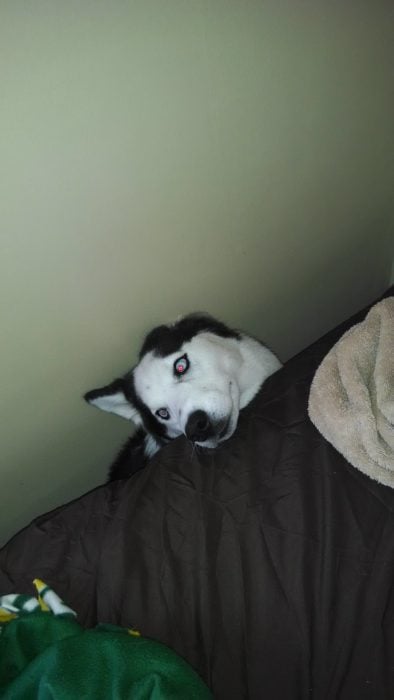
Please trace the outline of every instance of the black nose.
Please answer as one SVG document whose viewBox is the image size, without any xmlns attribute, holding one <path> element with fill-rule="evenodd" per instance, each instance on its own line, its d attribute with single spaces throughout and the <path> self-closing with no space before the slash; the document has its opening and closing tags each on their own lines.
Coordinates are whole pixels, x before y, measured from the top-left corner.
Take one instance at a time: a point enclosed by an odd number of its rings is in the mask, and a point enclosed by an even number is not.
<svg viewBox="0 0 394 700">
<path fill-rule="evenodd" d="M 212 435 L 213 427 L 207 413 L 201 410 L 196 410 L 190 414 L 185 427 L 185 433 L 188 439 L 194 442 L 202 442 L 208 439 Z"/>
</svg>

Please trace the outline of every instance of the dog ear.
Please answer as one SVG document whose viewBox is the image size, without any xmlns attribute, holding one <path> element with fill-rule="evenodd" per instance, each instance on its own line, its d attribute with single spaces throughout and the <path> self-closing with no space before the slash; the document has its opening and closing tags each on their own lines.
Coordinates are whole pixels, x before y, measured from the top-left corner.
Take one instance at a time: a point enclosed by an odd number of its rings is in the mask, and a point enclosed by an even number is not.
<svg viewBox="0 0 394 700">
<path fill-rule="evenodd" d="M 134 422 L 138 426 L 142 424 L 140 413 L 125 395 L 123 379 L 117 379 L 110 384 L 101 388 L 95 389 L 88 392 L 84 395 L 84 399 L 90 404 L 104 411 L 113 413 Z"/>
</svg>

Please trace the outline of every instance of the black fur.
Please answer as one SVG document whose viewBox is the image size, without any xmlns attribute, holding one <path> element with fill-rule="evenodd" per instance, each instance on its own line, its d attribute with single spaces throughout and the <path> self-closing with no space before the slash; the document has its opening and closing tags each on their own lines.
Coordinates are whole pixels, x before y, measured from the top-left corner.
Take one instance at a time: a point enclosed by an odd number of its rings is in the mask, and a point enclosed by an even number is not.
<svg viewBox="0 0 394 700">
<path fill-rule="evenodd" d="M 160 423 L 137 394 L 135 390 L 132 372 L 127 374 L 122 378 L 118 378 L 108 385 L 88 392 L 84 395 L 84 399 L 88 402 L 96 398 L 106 395 L 122 392 L 126 398 L 138 411 L 143 421 L 144 428 L 139 428 L 131 438 L 125 444 L 109 468 L 108 481 L 117 480 L 127 478 L 144 467 L 148 459 L 145 454 L 145 439 L 147 434 L 153 435 L 157 443 L 162 446 L 167 442 L 165 426 Z"/>
<path fill-rule="evenodd" d="M 83 396 L 84 400 L 88 403 L 94 399 L 99 398 L 103 396 L 108 396 L 120 392 L 124 392 L 124 378 L 118 378 L 109 384 L 103 387 L 89 391 Z"/>
<path fill-rule="evenodd" d="M 128 400 L 138 411 L 142 419 L 146 433 L 153 435 L 157 442 L 163 444 L 168 440 L 165 426 L 157 420 L 156 416 L 153 415 L 150 410 L 138 395 L 135 389 L 133 373 L 128 373 L 123 380 L 123 390 L 125 395 Z"/>
<path fill-rule="evenodd" d="M 163 357 L 170 355 L 180 349 L 184 343 L 189 341 L 196 335 L 201 332 L 211 332 L 221 337 L 239 339 L 240 335 L 235 331 L 230 329 L 224 324 L 208 315 L 200 313 L 195 313 L 184 317 L 173 325 L 162 325 L 155 328 L 146 336 L 139 355 L 140 360 L 147 353 L 151 351 L 156 355 Z"/>
<path fill-rule="evenodd" d="M 144 467 L 147 461 L 144 451 L 146 434 L 143 429 L 139 429 L 135 433 L 125 444 L 112 464 L 109 470 L 108 481 L 113 481 L 128 478 Z"/>
</svg>

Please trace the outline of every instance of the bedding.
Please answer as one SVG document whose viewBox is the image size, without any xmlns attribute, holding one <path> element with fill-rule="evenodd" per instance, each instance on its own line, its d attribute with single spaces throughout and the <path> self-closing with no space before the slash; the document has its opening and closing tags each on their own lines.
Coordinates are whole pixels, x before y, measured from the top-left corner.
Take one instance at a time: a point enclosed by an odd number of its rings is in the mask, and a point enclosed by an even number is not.
<svg viewBox="0 0 394 700">
<path fill-rule="evenodd" d="M 33 582 L 37 592 L 37 597 L 14 594 L 0 597 L 0 695 L 3 700 L 68 700 L 81 697 L 85 700 L 104 698 L 131 700 L 144 700 L 151 698 L 166 700 L 212 700 L 212 696 L 197 674 L 178 656 L 162 644 L 143 638 L 137 630 L 121 628 L 111 625 L 99 625 L 93 629 L 85 630 L 77 623 L 75 613 L 43 582 L 37 579 Z"/>
<path fill-rule="evenodd" d="M 353 326 L 345 333 L 324 358 L 315 375 L 311 387 L 308 410 L 311 420 L 319 430 L 353 466 L 385 485 L 394 487 L 394 297 L 388 297 L 373 306 L 363 321 Z"/>
<path fill-rule="evenodd" d="M 236 433 L 214 451 L 193 449 L 186 439 L 179 438 L 160 451 L 145 468 L 128 480 L 111 482 L 39 518 L 14 537 L 0 552 L 0 593 L 35 593 L 31 582 L 37 577 L 46 581 L 77 614 L 80 624 L 90 629 L 99 623 L 138 628 L 142 635 L 165 644 L 191 664 L 212 691 L 216 700 L 290 700 L 309 698 L 313 700 L 378 700 L 394 697 L 394 490 L 373 480 L 350 464 L 318 431 L 307 416 L 310 385 L 319 364 L 347 329 L 366 318 L 365 309 L 292 359 L 266 381 L 258 395 L 241 414 Z"/>
</svg>

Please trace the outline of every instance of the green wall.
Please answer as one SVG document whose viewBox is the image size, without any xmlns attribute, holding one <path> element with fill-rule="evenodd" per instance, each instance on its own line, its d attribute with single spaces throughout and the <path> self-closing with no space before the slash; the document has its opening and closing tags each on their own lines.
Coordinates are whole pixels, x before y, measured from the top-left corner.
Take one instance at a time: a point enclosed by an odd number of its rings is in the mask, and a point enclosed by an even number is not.
<svg viewBox="0 0 394 700">
<path fill-rule="evenodd" d="M 5 538 L 35 515 L 73 497 L 103 481 L 109 461 L 130 429 L 125 422 L 87 408 L 80 397 L 86 390 L 105 382 L 131 366 L 143 334 L 154 324 L 191 310 L 207 310 L 266 339 L 285 359 L 383 290 L 390 277 L 392 253 L 393 3 L 377 1 L 366 3 L 230 0 L 3 1 L 0 5 L 0 95 L 1 249 L 0 263 L 1 343 L 1 485 L 0 536 Z"/>
</svg>

